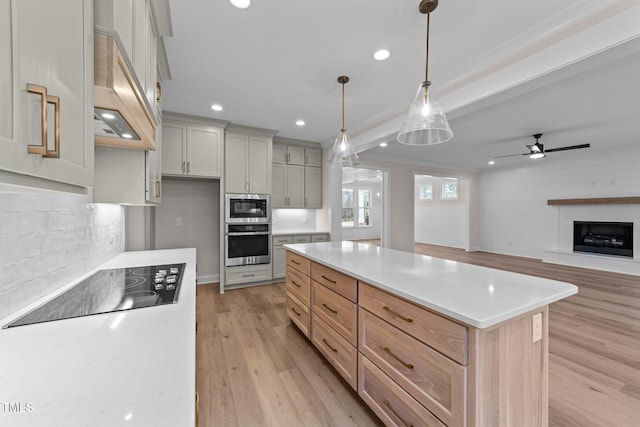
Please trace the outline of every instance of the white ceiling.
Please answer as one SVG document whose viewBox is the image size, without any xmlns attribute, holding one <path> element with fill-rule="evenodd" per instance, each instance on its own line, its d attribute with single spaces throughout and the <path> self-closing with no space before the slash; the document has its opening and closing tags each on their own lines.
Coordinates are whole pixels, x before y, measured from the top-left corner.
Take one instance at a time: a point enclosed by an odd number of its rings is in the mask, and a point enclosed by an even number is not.
<svg viewBox="0 0 640 427">
<path fill-rule="evenodd" d="M 532 2 L 506 0 L 462 1 L 443 0 L 431 17 L 430 74 L 433 92 L 446 109 L 455 136 L 451 141 L 432 147 L 409 147 L 393 142 L 404 115 L 424 77 L 426 18 L 417 11 L 419 0 L 254 0 L 247 10 L 236 9 L 226 0 L 170 0 L 174 36 L 164 38 L 173 79 L 163 83 L 163 109 L 225 120 L 238 124 L 276 130 L 279 136 L 331 144 L 341 125 L 341 90 L 336 78 L 347 74 L 351 80 L 346 86 L 346 125 L 362 155 L 384 157 L 471 170 L 486 168 L 490 157 L 527 152 L 525 145 L 533 142 L 532 134 L 540 132 L 546 149 L 590 142 L 591 149 L 548 154 L 557 159 L 640 144 L 640 0 L 539 0 Z M 516 165 L 532 161 L 522 155 L 499 160 L 495 167 Z M 391 50 L 391 58 L 382 62 L 372 60 L 373 52 L 381 47 Z M 225 108 L 217 114 L 209 108 L 216 102 Z M 299 118 L 308 124 L 301 128 L 294 124 Z M 390 142 L 388 148 L 377 148 L 381 141 Z"/>
</svg>

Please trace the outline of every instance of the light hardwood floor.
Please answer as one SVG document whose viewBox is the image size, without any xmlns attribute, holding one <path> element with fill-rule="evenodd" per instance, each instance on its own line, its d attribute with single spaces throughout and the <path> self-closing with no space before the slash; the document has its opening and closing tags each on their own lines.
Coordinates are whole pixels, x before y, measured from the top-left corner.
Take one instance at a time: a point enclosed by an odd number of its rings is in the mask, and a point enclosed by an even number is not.
<svg viewBox="0 0 640 427">
<path fill-rule="evenodd" d="M 279 284 L 234 290 L 221 295 L 216 284 L 197 286 L 197 388 L 200 394 L 200 427 L 245 426 L 377 426 L 381 424 L 303 335 L 289 322 L 284 309 L 284 284 Z M 550 427 L 640 427 L 640 277 L 543 263 L 537 260 L 418 244 L 415 250 L 419 253 L 570 282 L 580 287 L 578 295 L 550 305 Z"/>
</svg>

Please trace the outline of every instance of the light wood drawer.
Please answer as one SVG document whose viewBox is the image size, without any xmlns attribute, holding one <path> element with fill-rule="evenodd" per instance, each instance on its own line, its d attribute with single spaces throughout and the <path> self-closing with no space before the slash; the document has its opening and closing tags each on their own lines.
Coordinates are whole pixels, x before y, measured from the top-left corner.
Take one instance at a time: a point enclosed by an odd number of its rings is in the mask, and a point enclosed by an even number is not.
<svg viewBox="0 0 640 427">
<path fill-rule="evenodd" d="M 322 284 L 353 302 L 357 302 L 357 281 L 356 279 L 334 270 L 318 263 L 312 262 L 311 267 L 311 275 L 312 279 Z"/>
<path fill-rule="evenodd" d="M 312 243 L 321 242 L 328 242 L 329 240 L 329 235 L 327 234 L 320 234 L 318 235 L 311 235 L 311 241 Z"/>
<path fill-rule="evenodd" d="M 359 308 L 359 351 L 375 364 L 420 403 L 428 409 L 448 426 L 464 426 L 466 369 L 433 349 L 374 315 L 361 308 Z"/>
<path fill-rule="evenodd" d="M 359 381 L 358 394 L 362 399 L 378 416 L 386 426 L 392 426 L 405 427 L 409 426 L 446 427 L 437 418 L 415 400 L 364 356 L 359 353 Z"/>
<path fill-rule="evenodd" d="M 290 292 L 300 300 L 300 302 L 309 307 L 310 305 L 310 299 L 311 279 L 298 271 L 287 265 L 286 270 L 286 287 L 288 292 Z"/>
<path fill-rule="evenodd" d="M 462 365 L 467 365 L 467 338 L 468 332 L 466 327 L 443 317 L 428 310 L 389 294 L 363 282 L 359 282 L 359 305 L 363 307 L 402 330 L 439 351 Z"/>
<path fill-rule="evenodd" d="M 355 347 L 357 344 L 357 306 L 352 302 L 322 285 L 312 280 L 312 309 L 314 314 L 320 317 L 330 325 L 335 330 Z"/>
<path fill-rule="evenodd" d="M 286 236 L 282 235 L 284 236 L 273 236 L 272 239 L 272 243 L 274 246 L 278 246 L 286 244 L 291 244 L 292 242 L 292 236 L 288 235 Z"/>
<path fill-rule="evenodd" d="M 353 389 L 357 391 L 357 349 L 351 345 L 318 316 L 312 316 L 311 336 L 311 340 L 317 348 L 350 385 Z"/>
<path fill-rule="evenodd" d="M 294 235 L 293 238 L 293 243 L 310 243 L 311 241 L 311 239 L 309 235 Z"/>
<path fill-rule="evenodd" d="M 287 313 L 289 317 L 303 333 L 305 336 L 310 337 L 309 331 L 310 323 L 310 312 L 308 308 L 302 303 L 293 295 L 289 291 L 286 294 L 286 305 Z"/>
<path fill-rule="evenodd" d="M 302 256 L 291 251 L 287 250 L 286 255 L 286 265 L 291 267 L 295 269 L 308 276 L 310 276 L 311 264 L 310 260 Z"/>
</svg>

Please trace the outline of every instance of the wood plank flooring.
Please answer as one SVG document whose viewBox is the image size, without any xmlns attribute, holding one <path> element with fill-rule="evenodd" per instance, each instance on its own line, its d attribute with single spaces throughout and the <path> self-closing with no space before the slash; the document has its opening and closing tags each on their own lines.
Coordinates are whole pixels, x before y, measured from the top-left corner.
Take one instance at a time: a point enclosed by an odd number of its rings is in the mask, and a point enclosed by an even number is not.
<svg viewBox="0 0 640 427">
<path fill-rule="evenodd" d="M 284 307 L 284 283 L 233 290 L 219 295 L 217 284 L 197 286 L 197 388 L 200 394 L 200 427 L 247 426 L 380 426 L 380 422 L 307 340 L 287 319 Z M 415 244 L 417 253 L 575 283 L 580 288 L 577 295 L 550 305 L 550 427 L 640 427 L 640 277 L 543 263 L 537 260 L 420 244 Z M 374 240 L 368 244 L 380 244 Z"/>
</svg>

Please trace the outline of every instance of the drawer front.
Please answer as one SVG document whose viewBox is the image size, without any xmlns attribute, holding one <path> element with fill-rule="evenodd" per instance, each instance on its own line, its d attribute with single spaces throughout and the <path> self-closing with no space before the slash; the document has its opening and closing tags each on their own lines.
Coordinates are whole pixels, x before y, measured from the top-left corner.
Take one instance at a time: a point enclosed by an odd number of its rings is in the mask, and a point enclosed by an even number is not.
<svg viewBox="0 0 640 427">
<path fill-rule="evenodd" d="M 322 284 L 353 302 L 357 302 L 357 280 L 351 277 L 339 272 L 320 264 L 313 262 L 311 266 L 311 275 L 312 279 Z"/>
<path fill-rule="evenodd" d="M 317 316 L 312 316 L 311 340 L 318 349 L 332 365 L 343 377 L 349 383 L 353 389 L 357 391 L 357 349 L 352 346 L 326 323 Z"/>
<path fill-rule="evenodd" d="M 428 310 L 389 294 L 363 282 L 359 283 L 359 305 L 402 330 L 439 351 L 462 365 L 467 365 L 467 328 Z"/>
<path fill-rule="evenodd" d="M 271 264 L 261 264 L 261 265 L 242 267 L 230 267 L 226 269 L 226 284 L 229 285 L 254 282 L 271 280 L 272 278 Z"/>
<path fill-rule="evenodd" d="M 358 394 L 386 425 L 402 427 L 412 426 L 445 427 L 437 418 L 415 400 L 364 356 L 359 354 L 359 381 Z"/>
<path fill-rule="evenodd" d="M 304 275 L 298 271 L 288 266 L 286 268 L 286 287 L 288 292 L 290 292 L 304 304 L 308 307 L 310 306 L 310 297 L 311 281 L 309 277 Z"/>
<path fill-rule="evenodd" d="M 317 235 L 312 235 L 311 237 L 311 241 L 312 243 L 321 242 L 328 242 L 329 240 L 329 235 L 325 234 L 321 234 Z"/>
<path fill-rule="evenodd" d="M 433 349 L 374 315 L 361 308 L 359 312 L 360 337 L 359 350 L 414 398 L 449 426 L 464 426 L 466 369 Z"/>
<path fill-rule="evenodd" d="M 357 307 L 354 303 L 314 281 L 312 281 L 312 309 L 314 314 L 320 317 L 336 331 L 354 346 L 357 346 Z"/>
<path fill-rule="evenodd" d="M 311 337 L 310 336 L 309 332 L 310 322 L 310 313 L 309 309 L 294 296 L 288 291 L 286 294 L 286 303 L 285 301 L 288 316 L 307 338 Z"/>
<path fill-rule="evenodd" d="M 310 260 L 302 256 L 288 250 L 287 249 L 286 256 L 286 265 L 291 267 L 295 269 L 308 276 L 310 276 L 311 264 Z"/>
<path fill-rule="evenodd" d="M 284 236 L 273 236 L 272 239 L 272 243 L 274 246 L 278 246 L 286 244 L 291 244 L 292 242 L 292 236 L 286 236 L 282 235 Z"/>
<path fill-rule="evenodd" d="M 294 235 L 293 238 L 293 243 L 310 243 L 311 241 L 311 239 L 309 235 Z"/>
</svg>

